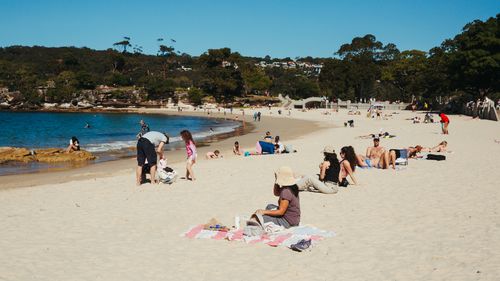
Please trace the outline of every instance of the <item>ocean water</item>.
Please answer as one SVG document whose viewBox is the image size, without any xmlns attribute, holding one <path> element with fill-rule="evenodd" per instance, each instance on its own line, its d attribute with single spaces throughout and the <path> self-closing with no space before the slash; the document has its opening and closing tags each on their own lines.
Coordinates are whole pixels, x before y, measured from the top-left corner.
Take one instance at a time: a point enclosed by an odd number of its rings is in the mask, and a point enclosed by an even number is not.
<svg viewBox="0 0 500 281">
<path fill-rule="evenodd" d="M 25 147 L 31 149 L 54 147 L 61 148 L 66 148 L 71 137 L 75 136 L 79 139 L 81 148 L 105 156 L 100 159 L 113 160 L 104 155 L 110 155 L 114 152 L 136 146 L 136 136 L 140 130 L 139 120 L 143 119 L 149 126 L 151 130 L 169 133 L 171 144 L 180 141 L 179 132 L 184 129 L 190 130 L 195 139 L 199 140 L 217 134 L 230 132 L 239 127 L 239 123 L 234 121 L 208 118 L 179 116 L 121 113 L 66 113 L 44 112 L 10 112 L 0 111 L 0 146 Z M 6 165 L 0 165 L 0 174 L 4 174 L 1 169 Z M 13 168 L 12 164 L 8 169 L 10 174 Z M 85 128 L 87 122 L 91 128 Z"/>
</svg>

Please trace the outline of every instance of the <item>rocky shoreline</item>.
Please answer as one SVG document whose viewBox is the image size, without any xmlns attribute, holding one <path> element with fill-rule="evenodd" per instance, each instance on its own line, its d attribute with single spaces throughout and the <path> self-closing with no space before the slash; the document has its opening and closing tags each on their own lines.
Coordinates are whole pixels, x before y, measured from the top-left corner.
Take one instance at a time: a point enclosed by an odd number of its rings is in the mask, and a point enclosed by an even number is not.
<svg viewBox="0 0 500 281">
<path fill-rule="evenodd" d="M 39 149 L 35 150 L 29 150 L 25 148 L 7 147 L 2 147 L 0 150 L 0 164 L 11 162 L 21 162 L 25 163 L 32 162 L 57 163 L 62 162 L 76 162 L 94 160 L 97 158 L 90 152 L 84 150 L 69 152 L 69 153 L 62 149 L 56 148 Z"/>
<path fill-rule="evenodd" d="M 64 101 L 56 102 L 48 93 L 54 86 L 49 83 L 47 86 L 39 87 L 36 90 L 39 100 L 37 103 L 27 102 L 20 91 L 9 91 L 7 87 L 0 88 L 0 110 L 17 110 L 21 111 L 30 110 L 51 110 L 69 111 L 94 110 L 122 108 L 135 108 L 139 107 L 150 108 L 158 108 L 173 104 L 171 100 L 148 100 L 147 94 L 143 88 L 133 86 L 129 87 L 114 87 L 101 85 L 94 90 L 83 90 L 74 93 Z"/>
</svg>

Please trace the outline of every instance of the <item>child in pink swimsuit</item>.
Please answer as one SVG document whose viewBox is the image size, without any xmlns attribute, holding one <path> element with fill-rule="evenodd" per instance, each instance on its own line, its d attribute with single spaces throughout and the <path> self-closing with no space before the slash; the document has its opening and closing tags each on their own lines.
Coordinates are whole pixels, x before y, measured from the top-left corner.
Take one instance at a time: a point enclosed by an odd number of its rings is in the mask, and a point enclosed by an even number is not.
<svg viewBox="0 0 500 281">
<path fill-rule="evenodd" d="M 197 156 L 195 143 L 191 134 L 188 130 L 182 130 L 180 134 L 184 142 L 185 142 L 187 155 L 186 172 L 186 179 L 191 180 L 195 180 L 195 177 L 193 171 L 193 166 L 196 162 L 196 160 Z"/>
</svg>

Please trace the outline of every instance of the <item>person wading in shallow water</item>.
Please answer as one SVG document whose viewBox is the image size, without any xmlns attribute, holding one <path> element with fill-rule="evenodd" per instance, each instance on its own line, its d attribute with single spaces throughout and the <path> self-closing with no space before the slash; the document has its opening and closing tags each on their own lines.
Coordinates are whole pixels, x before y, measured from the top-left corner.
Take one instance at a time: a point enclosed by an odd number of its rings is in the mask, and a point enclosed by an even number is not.
<svg viewBox="0 0 500 281">
<path fill-rule="evenodd" d="M 140 137 L 148 132 L 150 132 L 150 128 L 149 127 L 144 121 L 144 120 L 141 119 L 139 123 L 141 125 L 141 129 L 138 135 L 138 138 L 140 138 Z"/>
</svg>

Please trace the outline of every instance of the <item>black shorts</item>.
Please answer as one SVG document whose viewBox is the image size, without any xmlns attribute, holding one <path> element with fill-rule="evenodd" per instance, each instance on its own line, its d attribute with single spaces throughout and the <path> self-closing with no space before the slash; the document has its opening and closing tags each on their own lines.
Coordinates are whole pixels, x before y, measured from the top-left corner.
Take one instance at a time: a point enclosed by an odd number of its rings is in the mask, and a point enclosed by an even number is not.
<svg viewBox="0 0 500 281">
<path fill-rule="evenodd" d="M 149 165 L 152 166 L 156 165 L 157 161 L 157 154 L 155 148 L 155 147 L 148 139 L 144 138 L 139 138 L 138 142 L 137 143 L 137 160 L 138 166 L 142 167 L 145 163 L 146 159 L 147 159 Z"/>
<path fill-rule="evenodd" d="M 395 151 L 395 153 L 396 159 L 400 158 L 401 154 L 400 150 L 398 149 L 390 149 L 390 151 Z"/>
</svg>

